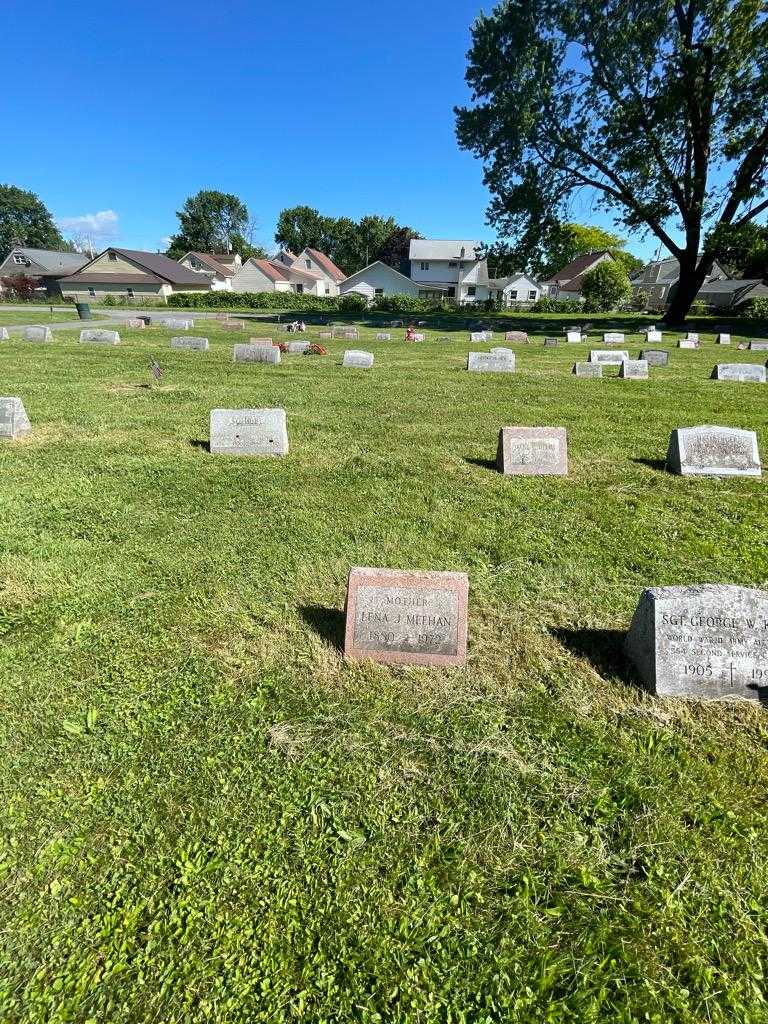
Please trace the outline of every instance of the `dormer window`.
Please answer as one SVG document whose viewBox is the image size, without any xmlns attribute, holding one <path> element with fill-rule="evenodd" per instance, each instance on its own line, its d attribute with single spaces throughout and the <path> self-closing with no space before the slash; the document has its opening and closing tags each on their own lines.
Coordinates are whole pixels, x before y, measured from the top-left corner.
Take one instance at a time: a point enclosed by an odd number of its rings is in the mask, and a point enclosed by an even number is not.
<svg viewBox="0 0 768 1024">
<path fill-rule="evenodd" d="M 18 265 L 23 265 L 25 266 L 29 264 L 26 258 L 23 254 L 16 253 L 13 257 L 14 263 Z"/>
<path fill-rule="evenodd" d="M 108 256 L 109 261 L 117 261 L 118 257 L 116 253 L 112 251 L 109 251 Z"/>
</svg>

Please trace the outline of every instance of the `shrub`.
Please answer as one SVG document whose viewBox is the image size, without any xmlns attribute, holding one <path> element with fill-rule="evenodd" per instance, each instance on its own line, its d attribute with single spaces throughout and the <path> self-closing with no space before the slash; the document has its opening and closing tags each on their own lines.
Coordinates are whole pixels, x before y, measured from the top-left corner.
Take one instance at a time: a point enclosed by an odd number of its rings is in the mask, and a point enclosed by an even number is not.
<svg viewBox="0 0 768 1024">
<path fill-rule="evenodd" d="M 310 311 L 337 311 L 339 301 L 338 297 L 320 296 L 290 292 L 237 293 L 225 291 L 212 291 L 201 293 L 176 293 L 170 296 L 167 303 L 170 307 L 187 309 L 224 307 L 228 309 L 284 309 Z"/>
<path fill-rule="evenodd" d="M 751 320 L 768 321 L 768 297 L 759 297 L 752 300 L 745 311 L 745 315 Z"/>
<path fill-rule="evenodd" d="M 14 300 L 29 301 L 33 298 L 37 284 L 35 279 L 24 274 L 15 274 L 10 276 L 1 278 L 2 287 L 10 292 Z"/>
<path fill-rule="evenodd" d="M 109 294 L 104 297 L 102 305 L 111 307 L 117 305 L 117 300 L 115 296 Z"/>
<path fill-rule="evenodd" d="M 604 261 L 588 272 L 584 276 L 581 289 L 584 300 L 584 309 L 588 312 L 608 311 L 617 309 L 622 302 L 630 298 L 631 294 L 631 287 L 626 269 L 623 264 L 613 261 Z"/>
<path fill-rule="evenodd" d="M 581 301 L 577 299 L 559 300 L 546 297 L 542 297 L 530 306 L 530 311 L 534 312 L 549 313 L 577 313 L 582 311 L 583 307 Z"/>
<path fill-rule="evenodd" d="M 349 292 L 339 297 L 338 304 L 338 310 L 346 312 L 362 312 L 368 310 L 368 301 L 364 296 L 354 292 Z"/>
</svg>

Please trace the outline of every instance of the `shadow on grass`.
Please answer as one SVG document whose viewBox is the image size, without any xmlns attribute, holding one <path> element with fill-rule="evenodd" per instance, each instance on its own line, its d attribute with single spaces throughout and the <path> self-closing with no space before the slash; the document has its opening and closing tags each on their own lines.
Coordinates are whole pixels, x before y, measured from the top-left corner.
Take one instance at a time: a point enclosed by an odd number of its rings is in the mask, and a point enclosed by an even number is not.
<svg viewBox="0 0 768 1024">
<path fill-rule="evenodd" d="M 667 472 L 666 465 L 666 460 L 658 459 L 635 458 L 630 460 L 636 464 L 646 466 L 656 471 L 665 473 Z"/>
<path fill-rule="evenodd" d="M 315 605 L 299 606 L 299 613 L 307 624 L 324 640 L 341 652 L 344 648 L 345 624 L 345 613 L 338 609 Z"/>
<path fill-rule="evenodd" d="M 634 672 L 624 652 L 625 631 L 609 629 L 585 629 L 555 628 L 549 632 L 567 649 L 575 655 L 589 661 L 601 676 L 618 678 L 626 684 L 642 690 L 641 684 Z"/>
<path fill-rule="evenodd" d="M 484 469 L 493 471 L 498 473 L 499 472 L 496 461 L 495 459 L 488 459 L 472 457 L 465 457 L 465 462 L 469 464 L 477 466 Z"/>
<path fill-rule="evenodd" d="M 198 439 L 190 439 L 189 443 L 191 447 L 203 450 L 210 453 L 210 444 L 208 440 Z"/>
</svg>

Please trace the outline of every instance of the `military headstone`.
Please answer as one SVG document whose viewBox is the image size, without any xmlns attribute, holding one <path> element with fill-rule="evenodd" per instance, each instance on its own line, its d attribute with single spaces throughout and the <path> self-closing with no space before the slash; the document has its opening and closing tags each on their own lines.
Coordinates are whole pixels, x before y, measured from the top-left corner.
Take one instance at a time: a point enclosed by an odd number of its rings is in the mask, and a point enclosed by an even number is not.
<svg viewBox="0 0 768 1024">
<path fill-rule="evenodd" d="M 627 359 L 621 362 L 619 373 L 619 377 L 626 379 L 647 380 L 649 376 L 648 361 L 641 359 L 637 360 Z"/>
<path fill-rule="evenodd" d="M 48 327 L 42 326 L 31 326 L 24 328 L 22 336 L 24 341 L 37 342 L 53 342 L 53 337 L 52 332 Z"/>
<path fill-rule="evenodd" d="M 738 476 L 761 477 L 761 464 L 755 431 L 711 425 L 703 425 L 698 427 L 678 428 L 672 432 L 667 455 L 666 466 L 670 472 L 681 475 L 712 476 Z"/>
<path fill-rule="evenodd" d="M 766 368 L 763 364 L 740 363 L 722 363 L 715 366 L 712 372 L 711 378 L 722 381 L 751 382 L 766 383 Z"/>
<path fill-rule="evenodd" d="M 629 353 L 625 350 L 604 350 L 594 349 L 590 351 L 590 362 L 599 363 L 605 365 L 620 365 L 624 360 L 629 359 Z"/>
<path fill-rule="evenodd" d="M 693 586 L 672 586 L 647 589 L 642 593 L 626 639 L 625 651 L 645 687 L 654 695 L 712 699 L 735 697 L 764 701 L 768 698 L 768 592 L 735 585 L 705 584 Z"/>
<path fill-rule="evenodd" d="M 80 331 L 80 342 L 100 344 L 115 345 L 120 344 L 120 336 L 118 332 L 111 330 L 88 329 Z"/>
<path fill-rule="evenodd" d="M 474 372 L 491 372 L 514 373 L 516 360 L 514 352 L 498 353 L 469 352 L 467 363 L 467 370 Z"/>
<path fill-rule="evenodd" d="M 664 367 L 668 365 L 669 359 L 669 352 L 666 350 L 645 349 L 640 352 L 640 359 L 645 360 L 649 366 L 659 366 Z"/>
<path fill-rule="evenodd" d="M 461 666 L 466 662 L 468 579 L 467 574 L 451 572 L 407 571 L 362 567 L 350 569 L 346 602 L 345 657 L 357 659 L 368 658 L 381 663 L 442 666 Z"/>
<path fill-rule="evenodd" d="M 281 361 L 281 354 L 280 349 L 276 346 L 268 346 L 245 344 L 236 344 L 233 348 L 233 361 L 238 362 L 260 362 L 274 364 L 279 364 Z"/>
<path fill-rule="evenodd" d="M 368 369 L 372 368 L 374 361 L 374 355 L 370 352 L 358 350 L 345 350 L 343 357 L 342 366 L 347 367 Z"/>
<path fill-rule="evenodd" d="M 31 424 L 22 401 L 19 397 L 0 397 L 0 438 L 17 439 L 31 433 Z"/>
<path fill-rule="evenodd" d="M 603 343 L 607 345 L 623 344 L 625 340 L 625 335 L 621 332 L 605 332 L 603 335 Z"/>
<path fill-rule="evenodd" d="M 539 427 L 504 427 L 500 431 L 498 440 L 496 466 L 505 475 L 567 475 L 568 469 L 567 436 L 565 428 Z"/>
<path fill-rule="evenodd" d="M 730 333 L 718 333 L 716 340 L 716 344 L 727 345 L 731 345 L 731 337 Z"/>
<path fill-rule="evenodd" d="M 597 362 L 575 362 L 572 373 L 576 376 L 582 378 L 602 378 L 603 374 L 603 367 L 601 363 Z"/>
<path fill-rule="evenodd" d="M 209 349 L 209 342 L 208 338 L 191 336 L 179 336 L 170 338 L 170 347 L 174 349 L 178 349 L 198 351 L 205 351 Z"/>
<path fill-rule="evenodd" d="M 285 410 L 277 408 L 266 408 L 262 409 L 212 409 L 210 415 L 210 452 L 216 454 L 250 455 L 263 456 L 279 456 L 288 454 L 288 440 Z"/>
</svg>

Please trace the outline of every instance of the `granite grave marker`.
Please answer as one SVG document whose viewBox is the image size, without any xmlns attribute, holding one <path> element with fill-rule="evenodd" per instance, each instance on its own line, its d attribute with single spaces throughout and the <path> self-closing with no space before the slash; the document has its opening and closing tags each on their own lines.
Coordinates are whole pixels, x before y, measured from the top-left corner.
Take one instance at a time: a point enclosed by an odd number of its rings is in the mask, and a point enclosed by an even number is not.
<svg viewBox="0 0 768 1024">
<path fill-rule="evenodd" d="M 761 477 L 761 467 L 756 432 L 714 425 L 702 426 L 675 429 L 671 434 L 666 463 L 667 469 L 673 473 L 686 476 L 738 476 Z"/>
<path fill-rule="evenodd" d="M 567 475 L 568 469 L 567 435 L 565 428 L 545 427 L 518 427 L 510 426 L 501 428 L 499 435 L 496 461 L 497 469 L 505 475 L 521 475 L 525 476 L 544 475 Z"/>
<path fill-rule="evenodd" d="M 210 452 L 216 454 L 248 455 L 261 456 L 281 456 L 288 454 L 288 440 L 285 410 L 278 408 L 250 409 L 217 409 L 210 410 Z"/>
</svg>

